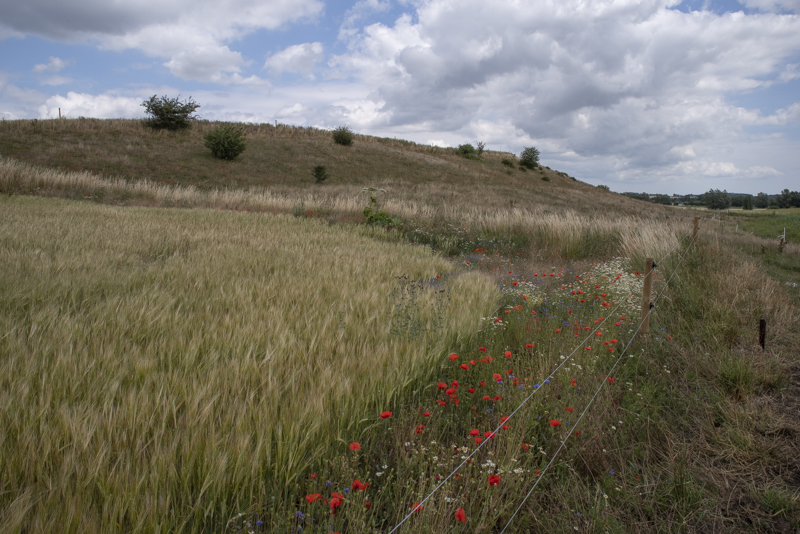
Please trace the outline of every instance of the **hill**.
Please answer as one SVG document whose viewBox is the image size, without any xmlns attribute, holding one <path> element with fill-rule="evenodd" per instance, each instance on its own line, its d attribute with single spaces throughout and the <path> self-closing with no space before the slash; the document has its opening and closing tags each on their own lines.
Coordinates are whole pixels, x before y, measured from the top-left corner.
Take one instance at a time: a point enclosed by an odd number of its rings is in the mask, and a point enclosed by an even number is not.
<svg viewBox="0 0 800 534">
<path fill-rule="evenodd" d="M 643 214 L 641 205 L 624 196 L 589 185 L 563 173 L 546 167 L 527 172 L 503 164 L 502 159 L 515 160 L 514 154 L 486 150 L 481 161 L 466 159 L 456 154 L 454 150 L 394 139 L 357 135 L 352 146 L 335 145 L 329 131 L 284 125 L 240 125 L 246 132 L 248 147 L 242 155 L 230 162 L 214 159 L 203 144 L 203 135 L 217 124 L 199 121 L 187 132 L 154 131 L 138 120 L 37 120 L 0 122 L 0 155 L 43 167 L 67 171 L 87 171 L 104 177 L 124 179 L 135 182 L 146 180 L 163 185 L 193 186 L 200 190 L 267 188 L 272 194 L 293 196 L 310 194 L 332 198 L 355 195 L 363 186 L 386 189 L 388 199 L 440 208 L 445 205 L 487 210 L 512 207 L 527 209 L 543 206 L 553 209 L 570 209 L 584 213 Z M 310 172 L 317 165 L 325 165 L 330 177 L 324 184 L 316 184 Z M 662 216 L 670 212 L 648 206 L 648 211 Z"/>
</svg>

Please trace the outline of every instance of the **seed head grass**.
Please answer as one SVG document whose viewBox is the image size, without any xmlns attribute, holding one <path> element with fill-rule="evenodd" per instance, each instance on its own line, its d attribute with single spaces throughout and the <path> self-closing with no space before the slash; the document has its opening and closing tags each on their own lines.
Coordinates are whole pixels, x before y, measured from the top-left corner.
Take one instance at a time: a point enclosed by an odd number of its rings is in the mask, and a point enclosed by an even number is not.
<svg viewBox="0 0 800 534">
<path fill-rule="evenodd" d="M 376 229 L 330 226 L 320 221 L 222 211 L 122 208 L 27 197 L 2 197 L 0 227 L 0 355 L 0 496 L 3 530 L 33 532 L 206 531 L 224 523 L 229 514 L 251 507 L 284 507 L 297 476 L 361 432 L 378 411 L 390 409 L 450 343 L 477 330 L 497 291 L 489 278 L 476 273 L 446 277 L 447 309 L 434 308 L 432 292 L 419 296 L 419 321 L 440 324 L 435 336 L 424 331 L 413 338 L 390 335 L 391 298 L 397 274 L 427 280 L 451 267 L 422 248 L 375 240 Z"/>
</svg>

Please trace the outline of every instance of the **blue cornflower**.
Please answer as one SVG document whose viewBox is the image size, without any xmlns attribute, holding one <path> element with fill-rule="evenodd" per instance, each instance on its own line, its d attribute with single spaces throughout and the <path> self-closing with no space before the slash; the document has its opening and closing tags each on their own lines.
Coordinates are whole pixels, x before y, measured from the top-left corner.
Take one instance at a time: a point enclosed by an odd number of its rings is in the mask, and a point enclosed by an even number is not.
<svg viewBox="0 0 800 534">
<path fill-rule="evenodd" d="M 263 525 L 263 521 L 259 520 L 257 520 L 256 525 L 259 526 Z"/>
<path fill-rule="evenodd" d="M 615 473 L 613 469 L 609 471 L 609 474 L 614 475 L 615 475 Z"/>
<path fill-rule="evenodd" d="M 538 384 L 534 384 L 534 389 L 537 389 L 541 386 Z"/>
<path fill-rule="evenodd" d="M 325 485 L 327 486 L 331 486 L 332 484 L 332 482 L 331 481 L 327 481 Z"/>
<path fill-rule="evenodd" d="M 304 514 L 301 512 L 299 511 L 295 513 L 296 517 L 301 518 L 301 519 L 304 518 Z"/>
<path fill-rule="evenodd" d="M 350 490 L 350 488 L 345 488 L 344 491 L 345 494 L 349 494 Z"/>
</svg>

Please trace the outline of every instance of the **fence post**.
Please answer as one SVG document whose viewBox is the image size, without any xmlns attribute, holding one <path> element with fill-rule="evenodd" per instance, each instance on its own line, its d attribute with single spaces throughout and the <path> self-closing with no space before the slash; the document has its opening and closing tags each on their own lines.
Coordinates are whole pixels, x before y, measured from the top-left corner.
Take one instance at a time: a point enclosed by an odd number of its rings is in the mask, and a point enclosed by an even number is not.
<svg viewBox="0 0 800 534">
<path fill-rule="evenodd" d="M 762 349 L 765 350 L 766 328 L 766 319 L 763 315 L 759 322 L 759 343 Z"/>
<path fill-rule="evenodd" d="M 693 242 L 696 243 L 697 241 L 697 236 L 699 225 L 699 216 L 694 216 L 694 221 L 692 235 Z"/>
<path fill-rule="evenodd" d="M 649 314 L 651 306 L 651 301 L 652 273 L 654 265 L 654 258 L 646 258 L 646 273 L 643 288 L 643 294 L 641 312 L 642 321 L 640 333 L 645 334 L 649 333 Z"/>
</svg>

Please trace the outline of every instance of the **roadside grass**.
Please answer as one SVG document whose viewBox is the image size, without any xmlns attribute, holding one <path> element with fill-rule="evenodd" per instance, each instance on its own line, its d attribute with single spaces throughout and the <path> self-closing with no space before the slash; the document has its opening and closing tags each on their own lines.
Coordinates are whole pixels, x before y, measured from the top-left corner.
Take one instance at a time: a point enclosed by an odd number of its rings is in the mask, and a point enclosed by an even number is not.
<svg viewBox="0 0 800 534">
<path fill-rule="evenodd" d="M 486 255 L 468 260 L 498 278 L 504 288 L 502 304 L 472 343 L 451 346 L 457 358 L 443 356 L 439 373 L 413 399 L 369 435 L 356 436 L 361 450 L 337 456 L 299 482 L 297 510 L 276 518 L 255 509 L 240 517 L 235 527 L 260 532 L 388 532 L 478 446 L 469 430 L 474 428 L 487 444 L 400 528 L 404 533 L 500 532 L 565 437 L 567 444 L 507 532 L 612 532 L 787 531 L 799 527 L 797 418 L 789 415 L 800 399 L 787 396 L 790 374 L 800 372 L 796 361 L 798 318 L 790 299 L 755 260 L 741 258 L 724 233 L 703 236 L 679 266 L 675 256 L 659 265 L 656 287 L 659 291 L 674 268 L 676 274 L 658 302 L 650 334 L 636 338 L 608 381 L 608 372 L 619 353 L 604 352 L 609 346 L 595 340 L 585 345 L 573 334 L 595 326 L 609 311 L 593 298 L 610 292 L 610 279 L 594 276 L 607 262 L 599 261 L 586 269 L 556 269 L 554 278 L 525 270 L 526 261 Z M 641 278 L 612 266 L 631 281 L 633 311 L 600 325 L 601 340 L 618 339 L 617 351 L 625 347 L 638 318 L 636 297 Z M 771 323 L 767 353 L 757 348 L 755 324 L 762 314 Z M 538 392 L 494 438 L 486 438 L 534 388 Z M 576 345 L 581 350 L 546 384 L 542 382 Z M 579 427 L 576 419 L 600 385 L 604 385 Z M 584 303 L 573 294 L 576 288 L 590 289 Z M 464 509 L 466 523 L 456 519 L 457 509 Z M 491 486 L 488 476 L 500 475 L 500 483 Z M 357 491 L 356 481 L 370 486 Z"/>
<path fill-rule="evenodd" d="M 200 210 L 127 209 L 52 199 L 0 196 L 0 368 L 0 523 L 4 532 L 195 532 L 215 530 L 234 512 L 250 506 L 286 509 L 291 485 L 306 468 L 327 457 L 383 409 L 392 409 L 451 343 L 474 332 L 493 304 L 496 291 L 490 279 L 475 273 L 447 275 L 452 266 L 423 249 L 390 242 L 383 229 L 341 227 L 292 217 Z M 424 282 L 409 313 L 415 323 L 408 336 L 391 335 L 393 277 L 403 275 Z"/>
</svg>

